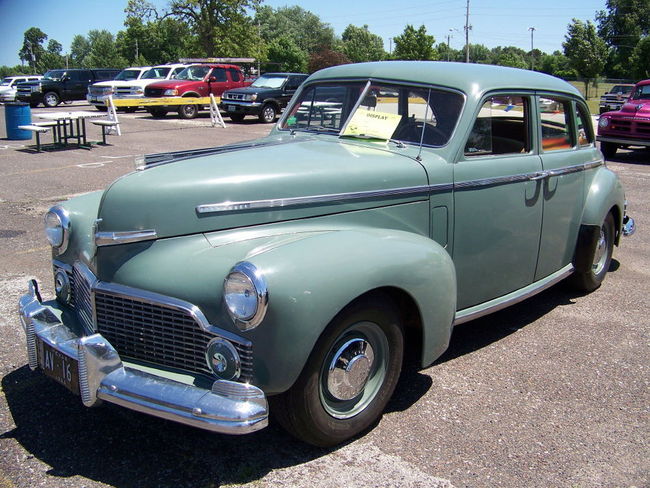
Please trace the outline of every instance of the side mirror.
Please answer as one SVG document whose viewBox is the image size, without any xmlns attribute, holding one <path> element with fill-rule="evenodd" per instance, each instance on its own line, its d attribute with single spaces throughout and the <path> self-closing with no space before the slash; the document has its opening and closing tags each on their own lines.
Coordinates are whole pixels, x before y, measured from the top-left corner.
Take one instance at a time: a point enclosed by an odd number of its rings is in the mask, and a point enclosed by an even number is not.
<svg viewBox="0 0 650 488">
<path fill-rule="evenodd" d="M 208 82 L 217 82 L 217 78 L 215 76 L 211 76 L 208 78 Z"/>
<path fill-rule="evenodd" d="M 71 80 L 70 79 L 70 77 L 68 76 L 63 76 L 62 79 L 63 82 Z"/>
</svg>

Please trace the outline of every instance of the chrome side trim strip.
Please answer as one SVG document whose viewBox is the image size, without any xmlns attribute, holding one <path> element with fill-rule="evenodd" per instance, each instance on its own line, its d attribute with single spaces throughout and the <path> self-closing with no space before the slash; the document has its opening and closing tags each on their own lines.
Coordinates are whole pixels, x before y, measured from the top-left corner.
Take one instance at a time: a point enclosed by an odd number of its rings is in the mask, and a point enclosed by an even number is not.
<svg viewBox="0 0 650 488">
<path fill-rule="evenodd" d="M 479 305 L 458 311 L 455 316 L 454 322 L 454 326 L 479 318 L 503 309 L 520 302 L 537 294 L 556 284 L 573 273 L 574 269 L 573 264 L 570 264 L 541 280 L 526 287 L 503 297 L 500 297 Z"/>
<path fill-rule="evenodd" d="M 385 197 L 417 195 L 424 195 L 435 192 L 449 191 L 453 189 L 453 184 L 448 184 L 426 185 L 411 187 L 366 191 L 360 192 L 319 195 L 262 200 L 233 202 L 229 201 L 219 203 L 198 205 L 195 211 L 200 214 L 235 211 L 267 209 L 272 208 L 280 208 L 312 204 L 331 203 L 335 202 L 339 203 L 358 200 Z"/>
<path fill-rule="evenodd" d="M 157 232 L 152 229 L 150 230 L 129 231 L 109 232 L 95 232 L 95 245 L 98 247 L 115 245 L 138 242 L 157 239 Z"/>
<path fill-rule="evenodd" d="M 284 198 L 234 202 L 230 201 L 198 205 L 196 209 L 197 214 L 203 214 L 281 208 L 304 205 L 332 203 L 341 203 L 367 199 L 399 196 L 422 195 L 453 190 L 463 190 L 481 187 L 538 180 L 582 171 L 600 166 L 604 164 L 602 160 L 596 160 L 591 162 L 547 171 L 539 171 L 530 173 L 491 178 L 478 179 L 446 184 L 423 185 L 419 186 L 357 192 L 331 194 Z"/>
</svg>

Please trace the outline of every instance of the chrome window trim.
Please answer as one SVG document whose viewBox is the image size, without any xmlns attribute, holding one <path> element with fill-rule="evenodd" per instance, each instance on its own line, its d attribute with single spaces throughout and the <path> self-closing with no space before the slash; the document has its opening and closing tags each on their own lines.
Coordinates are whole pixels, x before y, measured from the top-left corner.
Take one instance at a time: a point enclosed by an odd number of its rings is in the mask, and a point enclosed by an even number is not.
<svg viewBox="0 0 650 488">
<path fill-rule="evenodd" d="M 463 181 L 455 183 L 427 185 L 368 191 L 283 198 L 234 202 L 230 201 L 198 205 L 195 210 L 199 214 L 256 210 L 263 210 L 313 204 L 336 203 L 342 203 L 365 199 L 399 196 L 422 195 L 455 190 L 463 190 L 481 187 L 543 179 L 592 169 L 604 164 L 603 160 L 595 160 L 590 162 L 547 171 L 540 171 L 530 173 L 491 178 Z"/>
<path fill-rule="evenodd" d="M 153 229 L 149 229 L 147 230 L 125 231 L 109 232 L 103 231 L 95 233 L 95 245 L 98 247 L 124 244 L 157 239 L 157 232 Z"/>
</svg>

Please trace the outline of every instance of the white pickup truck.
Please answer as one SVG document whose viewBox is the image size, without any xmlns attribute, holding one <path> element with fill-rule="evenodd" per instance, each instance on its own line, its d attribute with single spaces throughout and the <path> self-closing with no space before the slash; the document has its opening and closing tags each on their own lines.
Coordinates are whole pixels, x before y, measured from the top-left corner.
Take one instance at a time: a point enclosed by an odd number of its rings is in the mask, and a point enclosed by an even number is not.
<svg viewBox="0 0 650 488">
<path fill-rule="evenodd" d="M 124 71 L 114 80 L 106 82 L 97 83 L 89 87 L 88 102 L 96 106 L 97 110 L 106 110 L 105 100 L 111 94 L 114 99 L 123 99 L 144 98 L 144 88 L 149 84 L 154 82 L 173 78 L 188 65 L 186 64 L 167 64 L 152 67 L 140 68 L 130 68 Z M 144 70 L 137 76 L 132 76 L 129 78 L 120 78 L 121 74 L 130 70 Z M 133 112 L 139 107 L 137 106 L 120 107 L 129 112 Z"/>
</svg>

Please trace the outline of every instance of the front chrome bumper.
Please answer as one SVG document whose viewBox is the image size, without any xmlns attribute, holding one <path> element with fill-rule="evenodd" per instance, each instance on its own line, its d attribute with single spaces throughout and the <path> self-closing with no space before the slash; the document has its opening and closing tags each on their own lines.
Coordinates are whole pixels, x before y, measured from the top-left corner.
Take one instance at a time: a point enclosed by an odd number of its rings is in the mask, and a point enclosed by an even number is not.
<svg viewBox="0 0 650 488">
<path fill-rule="evenodd" d="M 266 427 L 268 423 L 268 406 L 266 398 L 261 389 L 249 384 L 223 380 L 215 381 L 210 390 L 172 380 L 130 367 L 124 366 L 116 350 L 99 334 L 80 337 L 62 322 L 52 308 L 42 303 L 36 281 L 31 280 L 27 294 L 23 295 L 19 301 L 19 314 L 26 336 L 29 365 L 32 370 L 38 369 L 37 338 L 68 357 L 79 362 L 79 383 L 83 405 L 90 407 L 102 400 L 144 413 L 211 431 L 228 434 L 246 434 Z"/>
</svg>

